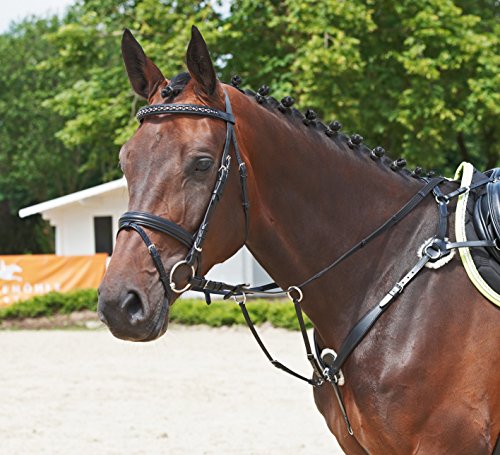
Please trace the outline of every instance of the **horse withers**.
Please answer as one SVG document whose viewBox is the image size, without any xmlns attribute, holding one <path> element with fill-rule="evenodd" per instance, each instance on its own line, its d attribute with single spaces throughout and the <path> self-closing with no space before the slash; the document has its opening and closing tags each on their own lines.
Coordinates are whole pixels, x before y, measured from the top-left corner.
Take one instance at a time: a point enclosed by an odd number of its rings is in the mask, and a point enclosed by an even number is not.
<svg viewBox="0 0 500 455">
<path fill-rule="evenodd" d="M 195 27 L 186 55 L 188 71 L 167 80 L 156 65 L 150 60 L 128 30 L 123 35 L 122 53 L 133 90 L 150 104 L 139 111 L 141 123 L 133 137 L 120 150 L 120 163 L 129 185 L 129 210 L 122 219 L 114 253 L 99 291 L 99 315 L 117 338 L 143 342 L 160 337 L 167 330 L 168 310 L 195 274 L 202 276 L 214 265 L 224 261 L 245 244 L 283 290 L 304 282 L 394 214 L 424 188 L 426 182 L 401 169 L 402 161 L 392 163 L 379 151 L 371 154 L 358 137 L 349 138 L 318 121 L 310 112 L 305 118 L 287 102 L 277 103 L 265 90 L 246 92 L 218 81 L 206 44 Z M 500 319 L 499 310 L 478 293 L 468 279 L 457 256 L 437 271 L 424 267 L 359 343 L 343 365 L 342 399 L 352 428 L 352 436 L 346 426 L 334 388 L 326 382 L 315 382 L 314 393 L 316 405 L 347 454 L 492 454 L 500 429 Z M 376 307 L 401 276 L 413 267 L 423 244 L 435 235 L 439 217 L 435 199 L 429 196 L 395 225 L 337 266 L 334 273 L 325 273 L 299 290 L 303 295 L 300 305 L 314 324 L 317 346 L 338 350 L 354 325 L 372 308 Z M 457 189 L 457 183 L 445 181 L 438 185 L 443 193 Z M 447 235 L 453 237 L 453 221 L 447 228 Z M 450 200 L 446 210 L 454 211 L 455 201 Z"/>
</svg>

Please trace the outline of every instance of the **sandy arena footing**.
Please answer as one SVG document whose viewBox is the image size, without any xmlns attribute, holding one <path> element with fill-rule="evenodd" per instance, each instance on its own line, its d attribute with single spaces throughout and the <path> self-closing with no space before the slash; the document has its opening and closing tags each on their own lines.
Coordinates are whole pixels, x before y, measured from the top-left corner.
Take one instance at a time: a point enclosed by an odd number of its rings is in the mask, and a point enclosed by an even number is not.
<svg viewBox="0 0 500 455">
<path fill-rule="evenodd" d="M 107 330 L 73 331 L 0 331 L 1 362 L 0 387 L 2 392 L 0 420 L 0 454 L 96 454 L 100 455 L 173 454 L 229 454 L 248 455 L 343 454 L 314 405 L 311 387 L 271 367 L 248 331 L 243 327 L 214 329 L 203 327 L 172 326 L 164 337 L 152 343 L 140 344 L 120 341 L 112 337 Z M 310 371 L 305 358 L 299 333 L 265 327 L 260 330 L 273 355 L 308 375 Z"/>
</svg>

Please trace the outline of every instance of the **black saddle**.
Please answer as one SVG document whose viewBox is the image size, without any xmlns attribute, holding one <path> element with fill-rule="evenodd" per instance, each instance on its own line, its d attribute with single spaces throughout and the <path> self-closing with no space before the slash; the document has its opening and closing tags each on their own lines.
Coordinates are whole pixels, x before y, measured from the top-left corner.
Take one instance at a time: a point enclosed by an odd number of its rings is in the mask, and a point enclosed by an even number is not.
<svg viewBox="0 0 500 455">
<path fill-rule="evenodd" d="M 465 223 L 465 235 L 467 241 L 482 240 L 494 240 L 500 247 L 500 180 L 482 185 L 470 191 L 469 196 L 467 201 Z M 478 272 L 491 289 L 500 295 L 500 250 L 494 247 L 475 247 L 470 249 L 471 257 Z M 471 182 L 473 184 L 479 181 L 484 181 L 486 176 L 500 179 L 500 167 L 483 173 L 475 170 Z"/>
<path fill-rule="evenodd" d="M 490 240 L 495 241 L 497 247 L 492 247 L 486 248 L 489 254 L 498 262 L 500 262 L 500 168 L 495 168 L 485 173 L 487 176 L 497 180 L 486 184 L 482 193 L 476 200 L 473 213 L 473 222 L 478 237 L 482 240 Z"/>
</svg>

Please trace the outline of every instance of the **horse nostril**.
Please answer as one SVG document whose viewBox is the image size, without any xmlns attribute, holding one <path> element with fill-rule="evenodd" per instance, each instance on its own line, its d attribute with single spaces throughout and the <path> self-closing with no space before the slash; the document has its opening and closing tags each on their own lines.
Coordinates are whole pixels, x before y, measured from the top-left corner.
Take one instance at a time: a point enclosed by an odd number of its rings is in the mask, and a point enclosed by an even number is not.
<svg viewBox="0 0 500 455">
<path fill-rule="evenodd" d="M 101 309 L 98 309 L 97 314 L 101 322 L 102 322 L 107 325 L 108 325 L 108 321 L 107 321 L 106 317 Z"/>
<path fill-rule="evenodd" d="M 127 314 L 131 323 L 133 323 L 142 320 L 144 317 L 144 307 L 140 298 L 137 294 L 133 292 L 129 292 L 123 301 L 121 305 L 121 309 Z"/>
</svg>

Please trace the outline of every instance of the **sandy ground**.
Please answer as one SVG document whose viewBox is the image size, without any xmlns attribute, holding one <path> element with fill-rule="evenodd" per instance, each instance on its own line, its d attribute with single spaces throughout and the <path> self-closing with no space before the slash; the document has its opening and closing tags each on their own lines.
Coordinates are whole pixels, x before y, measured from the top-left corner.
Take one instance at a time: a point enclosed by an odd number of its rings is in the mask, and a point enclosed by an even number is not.
<svg viewBox="0 0 500 455">
<path fill-rule="evenodd" d="M 104 329 L 84 331 L 0 331 L 0 386 L 2 393 L 0 409 L 0 454 L 237 454 L 343 454 L 314 405 L 311 388 L 270 366 L 245 327 L 214 329 L 199 327 L 191 328 L 172 326 L 162 339 L 149 344 L 136 344 L 116 340 Z M 275 357 L 309 375 L 299 333 L 263 327 L 261 331 Z"/>
</svg>

